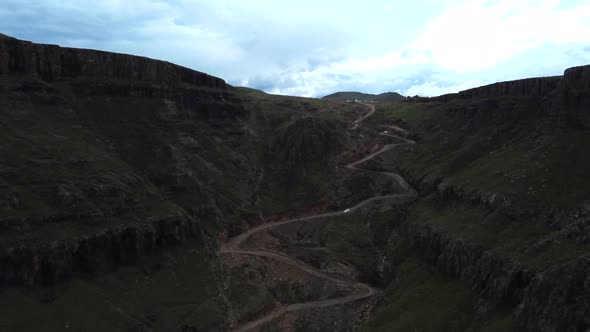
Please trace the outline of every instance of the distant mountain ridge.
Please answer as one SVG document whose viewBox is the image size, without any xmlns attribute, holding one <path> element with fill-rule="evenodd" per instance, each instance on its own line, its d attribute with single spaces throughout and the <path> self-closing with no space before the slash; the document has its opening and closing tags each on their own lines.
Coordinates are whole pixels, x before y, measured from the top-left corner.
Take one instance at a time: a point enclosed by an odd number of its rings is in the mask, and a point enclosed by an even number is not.
<svg viewBox="0 0 590 332">
<path fill-rule="evenodd" d="M 369 94 L 358 92 L 338 92 L 333 94 L 322 97 L 324 99 L 336 101 L 340 101 L 344 102 L 348 100 L 376 101 L 400 101 L 407 98 L 396 92 L 389 92 L 378 94 Z"/>
</svg>

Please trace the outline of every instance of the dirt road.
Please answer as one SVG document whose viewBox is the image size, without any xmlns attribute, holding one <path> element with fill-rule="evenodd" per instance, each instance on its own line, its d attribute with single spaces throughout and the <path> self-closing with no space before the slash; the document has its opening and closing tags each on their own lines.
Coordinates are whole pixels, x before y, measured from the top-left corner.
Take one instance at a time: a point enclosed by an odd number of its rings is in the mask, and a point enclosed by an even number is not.
<svg viewBox="0 0 590 332">
<path fill-rule="evenodd" d="M 351 287 L 355 289 L 354 293 L 339 298 L 280 306 L 271 312 L 260 318 L 244 324 L 233 331 L 238 332 L 245 332 L 260 327 L 264 324 L 273 320 L 286 313 L 311 308 L 318 308 L 346 304 L 370 297 L 376 294 L 376 290 L 365 284 L 331 277 L 303 262 L 294 259 L 281 253 L 262 250 L 251 250 L 241 249 L 241 245 L 252 235 L 272 228 L 287 224 L 305 221 L 325 222 L 331 217 L 351 214 L 374 201 L 393 200 L 403 200 L 415 197 L 416 191 L 399 174 L 387 172 L 377 172 L 392 177 L 407 193 L 400 194 L 377 196 L 363 201 L 343 211 L 332 212 L 264 224 L 254 227 L 223 244 L 219 252 L 220 254 L 257 256 L 275 260 L 297 268 L 313 276 Z M 386 145 L 377 151 L 366 156 L 361 159 L 346 166 L 348 169 L 361 170 L 358 165 L 370 160 L 380 154 L 402 145 L 415 144 L 415 142 L 399 136 L 381 133 L 381 135 L 392 137 L 403 141 L 399 143 Z M 356 129 L 361 122 L 375 113 L 375 106 L 367 104 L 369 110 L 367 114 L 356 120 L 352 129 Z"/>
</svg>

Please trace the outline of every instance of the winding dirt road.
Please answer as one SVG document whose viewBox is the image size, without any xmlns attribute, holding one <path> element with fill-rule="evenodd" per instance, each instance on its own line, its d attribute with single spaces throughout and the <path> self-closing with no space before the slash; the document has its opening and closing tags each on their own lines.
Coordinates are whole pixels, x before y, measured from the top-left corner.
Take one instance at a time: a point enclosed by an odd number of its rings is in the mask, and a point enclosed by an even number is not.
<svg viewBox="0 0 590 332">
<path fill-rule="evenodd" d="M 365 284 L 332 277 L 303 262 L 297 260 L 278 252 L 259 250 L 250 250 L 242 249 L 241 245 L 252 235 L 272 228 L 287 224 L 305 221 L 326 222 L 327 218 L 350 214 L 375 201 L 390 200 L 396 202 L 402 202 L 416 195 L 416 191 L 399 175 L 395 173 L 374 171 L 393 178 L 407 193 L 376 196 L 361 202 L 343 211 L 331 212 L 259 225 L 231 239 L 221 246 L 219 254 L 248 255 L 272 259 L 297 268 L 313 276 L 354 288 L 354 292 L 346 296 L 332 299 L 285 305 L 280 306 L 261 318 L 248 322 L 237 328 L 232 332 L 243 332 L 252 330 L 286 313 L 311 308 L 318 308 L 346 304 L 370 297 L 376 294 L 376 290 Z M 379 134 L 392 137 L 403 141 L 399 143 L 386 145 L 377 151 L 366 156 L 361 159 L 346 166 L 347 168 L 355 170 L 363 170 L 357 166 L 369 160 L 380 154 L 402 145 L 415 144 L 415 142 L 402 137 L 385 133 Z M 352 129 L 356 129 L 362 121 L 375 113 L 375 106 L 368 104 L 364 104 L 369 108 L 369 112 L 354 122 Z M 406 130 L 397 127 L 399 133 Z"/>
</svg>

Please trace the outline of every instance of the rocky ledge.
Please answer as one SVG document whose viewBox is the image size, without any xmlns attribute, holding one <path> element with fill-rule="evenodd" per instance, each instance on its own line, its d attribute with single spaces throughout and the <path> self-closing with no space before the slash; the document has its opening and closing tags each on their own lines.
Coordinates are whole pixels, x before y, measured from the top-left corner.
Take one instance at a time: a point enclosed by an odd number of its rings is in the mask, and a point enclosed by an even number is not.
<svg viewBox="0 0 590 332">
<path fill-rule="evenodd" d="M 31 287 L 36 286 L 50 286 L 77 276 L 91 275 L 108 272 L 122 266 L 137 264 L 156 254 L 161 253 L 163 249 L 182 244 L 191 239 L 203 242 L 203 238 L 200 220 L 185 215 L 154 220 L 150 220 L 140 224 L 114 228 L 90 235 L 71 239 L 40 243 L 34 243 L 22 242 L 21 244 L 0 249 L 0 286 L 14 285 Z"/>
<path fill-rule="evenodd" d="M 537 274 L 532 280 L 524 293 L 523 301 L 513 313 L 515 331 L 557 332 L 562 331 L 588 331 L 590 327 L 590 257 L 582 257 L 573 262 L 552 268 L 542 273 Z"/>
<path fill-rule="evenodd" d="M 407 98 L 407 102 L 439 102 L 446 103 L 461 99 L 465 100 L 479 98 L 492 99 L 502 97 L 535 98 L 539 101 L 545 123 L 549 127 L 554 128 L 575 127 L 583 129 L 590 129 L 590 65 L 568 68 L 562 76 L 533 78 L 502 82 L 496 83 L 459 92 L 430 98 L 416 97 Z"/>
</svg>

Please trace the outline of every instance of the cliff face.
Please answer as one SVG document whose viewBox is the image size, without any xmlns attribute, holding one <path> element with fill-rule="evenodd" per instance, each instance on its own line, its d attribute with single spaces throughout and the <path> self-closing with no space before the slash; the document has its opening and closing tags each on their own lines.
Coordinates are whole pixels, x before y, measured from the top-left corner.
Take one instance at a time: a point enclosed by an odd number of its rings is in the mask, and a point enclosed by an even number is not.
<svg viewBox="0 0 590 332">
<path fill-rule="evenodd" d="M 249 192 L 257 161 L 247 157 L 255 143 L 245 128 L 250 112 L 243 107 L 241 96 L 221 79 L 162 61 L 122 54 L 35 44 L 0 35 L 0 128 L 0 169 L 0 285 L 49 286 L 81 274 L 99 274 L 114 270 L 120 266 L 137 264 L 171 246 L 182 245 L 187 239 L 201 244 L 214 235 L 202 233 L 201 228 L 216 227 L 230 219 Z M 232 194 L 218 193 L 231 186 Z"/>
<path fill-rule="evenodd" d="M 568 264 L 552 268 L 535 276 L 525 291 L 523 301 L 514 312 L 515 331 L 523 331 L 555 332 L 562 331 L 587 331 L 590 327 L 590 257 L 585 257 Z"/>
<path fill-rule="evenodd" d="M 558 85 L 562 78 L 558 76 L 554 77 L 534 78 L 496 83 L 459 92 L 458 97 L 465 99 L 469 98 L 486 97 L 515 96 L 523 96 L 527 97 L 536 96 L 543 96 L 555 89 Z"/>
<path fill-rule="evenodd" d="M 466 281 L 475 289 L 479 291 L 481 296 L 487 301 L 494 304 L 504 301 L 512 301 L 521 297 L 523 290 L 531 276 L 530 272 L 525 270 L 516 263 L 492 250 L 486 250 L 479 245 L 456 237 L 443 234 L 431 227 L 418 227 L 414 226 L 409 233 L 411 238 L 411 243 L 414 250 L 440 271 L 452 277 Z"/>
<path fill-rule="evenodd" d="M 459 99 L 464 100 L 483 98 L 492 99 L 502 97 L 509 97 L 533 99 L 539 100 L 545 126 L 553 128 L 578 127 L 579 128 L 590 129 L 590 66 L 581 66 L 567 69 L 562 76 L 533 78 L 501 82 L 466 90 L 455 94 L 449 94 L 430 98 L 412 97 L 407 100 L 411 102 L 440 102 L 445 103 L 454 101 Z"/>
<path fill-rule="evenodd" d="M 215 88 L 227 88 L 228 86 L 222 79 L 203 73 L 162 61 L 141 57 L 93 50 L 65 48 L 54 45 L 35 44 L 3 36 L 0 40 L 0 75 L 22 76 L 37 78 L 50 82 L 75 78 L 87 78 L 103 80 L 108 79 L 148 82 L 164 85 L 168 85 L 184 83 L 194 85 Z"/>
<path fill-rule="evenodd" d="M 483 323 L 476 323 L 467 331 L 481 331 L 486 324 L 504 324 L 500 331 L 587 331 L 590 327 L 590 301 L 589 226 L 588 195 L 590 184 L 586 175 L 590 160 L 584 147 L 590 135 L 590 66 L 568 68 L 562 76 L 504 82 L 433 98 L 410 97 L 405 110 L 385 119 L 399 123 L 403 121 L 416 137 L 417 144 L 410 150 L 391 157 L 391 166 L 419 191 L 421 196 L 414 205 L 410 205 L 405 218 L 391 219 L 402 226 L 396 232 L 393 244 L 406 242 L 405 247 L 392 252 L 390 264 L 395 275 L 395 264 L 401 261 L 398 253 L 416 255 L 430 266 L 455 280 L 461 280 L 477 294 L 476 313 Z M 503 318 L 502 322 L 488 313 L 494 307 Z M 388 170 L 386 163 L 381 163 L 382 168 Z"/>
<path fill-rule="evenodd" d="M 18 285 L 35 286 L 50 286 L 77 276 L 84 276 L 110 272 L 122 266 L 133 265 L 145 261 L 147 257 L 160 253 L 167 248 L 180 245 L 189 240 L 203 242 L 201 224 L 198 220 L 184 216 L 155 220 L 132 226 L 120 227 L 102 231 L 98 233 L 74 239 L 67 239 L 45 243 L 22 243 L 18 246 L 1 249 L 0 254 L 0 286 Z"/>
<path fill-rule="evenodd" d="M 579 126 L 590 130 L 590 66 L 581 66 L 567 69 L 564 74 L 561 86 L 562 100 L 564 107 L 567 111 L 569 120 Z"/>
</svg>

